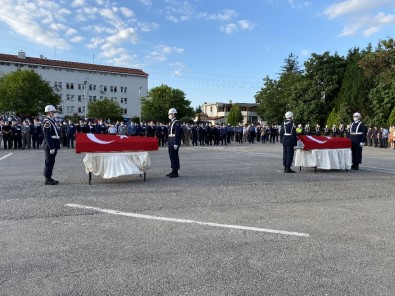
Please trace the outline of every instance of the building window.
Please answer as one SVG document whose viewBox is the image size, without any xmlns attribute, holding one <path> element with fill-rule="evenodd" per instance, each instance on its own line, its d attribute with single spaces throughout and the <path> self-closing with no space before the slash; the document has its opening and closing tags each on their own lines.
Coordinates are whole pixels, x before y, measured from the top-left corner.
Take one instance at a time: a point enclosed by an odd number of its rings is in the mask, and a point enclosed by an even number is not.
<svg viewBox="0 0 395 296">
<path fill-rule="evenodd" d="M 127 98 L 121 98 L 120 101 L 122 103 L 127 104 Z"/>
<path fill-rule="evenodd" d="M 66 100 L 69 101 L 70 101 L 71 97 L 70 94 L 67 94 L 66 96 Z"/>
<path fill-rule="evenodd" d="M 74 95 L 71 95 L 70 98 L 71 101 L 74 101 Z"/>
<path fill-rule="evenodd" d="M 89 90 L 93 91 L 96 90 L 96 85 L 90 84 L 89 86 Z"/>
<path fill-rule="evenodd" d="M 123 112 L 124 115 L 128 113 L 127 110 L 127 108 L 125 108 L 124 107 Z"/>
<path fill-rule="evenodd" d="M 71 110 L 70 106 L 67 106 L 66 111 L 68 114 L 69 112 L 70 114 Z"/>
<path fill-rule="evenodd" d="M 59 113 L 62 113 L 63 111 L 63 107 L 62 106 L 58 106 L 57 110 L 58 110 Z"/>
<path fill-rule="evenodd" d="M 212 106 L 210 106 L 210 113 L 212 113 Z"/>
</svg>

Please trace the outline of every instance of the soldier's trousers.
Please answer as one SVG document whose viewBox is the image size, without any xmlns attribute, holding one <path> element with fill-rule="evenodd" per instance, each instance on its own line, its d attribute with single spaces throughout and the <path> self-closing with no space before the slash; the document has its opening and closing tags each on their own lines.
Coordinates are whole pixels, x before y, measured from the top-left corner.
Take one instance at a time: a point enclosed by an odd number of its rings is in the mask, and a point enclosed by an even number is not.
<svg viewBox="0 0 395 296">
<path fill-rule="evenodd" d="M 45 150 L 45 161 L 44 172 L 44 176 L 46 179 L 50 179 L 52 176 L 53 168 L 55 164 L 55 161 L 57 153 L 57 149 L 55 149 L 55 153 L 54 154 L 50 154 L 50 150 L 51 149 L 47 148 Z"/>
<path fill-rule="evenodd" d="M 294 145 L 283 145 L 283 165 L 286 167 L 291 167 L 292 165 L 294 154 Z"/>
</svg>

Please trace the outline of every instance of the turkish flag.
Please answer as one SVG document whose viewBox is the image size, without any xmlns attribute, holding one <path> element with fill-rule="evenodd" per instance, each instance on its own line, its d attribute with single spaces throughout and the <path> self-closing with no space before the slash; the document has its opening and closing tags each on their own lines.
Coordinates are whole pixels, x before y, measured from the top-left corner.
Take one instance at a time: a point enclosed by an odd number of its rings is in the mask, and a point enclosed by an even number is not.
<svg viewBox="0 0 395 296">
<path fill-rule="evenodd" d="M 326 137 L 322 136 L 298 136 L 298 140 L 302 141 L 304 145 L 304 150 L 323 149 L 340 149 L 351 148 L 351 140 L 347 138 Z"/>
<path fill-rule="evenodd" d="M 76 133 L 76 153 L 87 152 L 106 152 L 129 151 L 149 151 L 158 150 L 158 139 L 153 137 L 146 137 L 119 135 L 96 134 L 88 133 Z"/>
</svg>

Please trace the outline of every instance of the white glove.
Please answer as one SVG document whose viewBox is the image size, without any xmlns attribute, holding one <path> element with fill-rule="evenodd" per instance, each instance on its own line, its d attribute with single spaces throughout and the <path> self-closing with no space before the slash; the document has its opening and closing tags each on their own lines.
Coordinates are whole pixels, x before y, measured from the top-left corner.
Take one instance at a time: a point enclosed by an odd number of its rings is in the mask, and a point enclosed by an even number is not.
<svg viewBox="0 0 395 296">
<path fill-rule="evenodd" d="M 174 145 L 174 149 L 177 150 L 179 146 L 178 145 Z"/>
<path fill-rule="evenodd" d="M 51 149 L 50 152 L 50 154 L 55 154 L 55 149 Z"/>
<path fill-rule="evenodd" d="M 360 147 L 364 147 L 365 143 L 360 143 Z"/>
</svg>

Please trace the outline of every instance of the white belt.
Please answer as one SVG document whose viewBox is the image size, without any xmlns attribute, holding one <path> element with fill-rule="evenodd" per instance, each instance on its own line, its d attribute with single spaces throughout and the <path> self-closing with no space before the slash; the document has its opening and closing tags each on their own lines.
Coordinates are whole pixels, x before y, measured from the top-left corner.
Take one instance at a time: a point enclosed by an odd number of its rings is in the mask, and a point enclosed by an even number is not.
<svg viewBox="0 0 395 296">
<path fill-rule="evenodd" d="M 175 134 L 170 134 L 167 136 L 171 137 L 175 137 Z"/>
<path fill-rule="evenodd" d="M 291 136 L 293 134 L 288 133 L 284 133 L 284 136 Z"/>
<path fill-rule="evenodd" d="M 52 139 L 60 139 L 60 137 L 58 136 L 51 136 Z"/>
<path fill-rule="evenodd" d="M 350 135 L 362 135 L 363 133 L 362 132 L 354 133 L 356 132 L 351 132 Z"/>
</svg>

